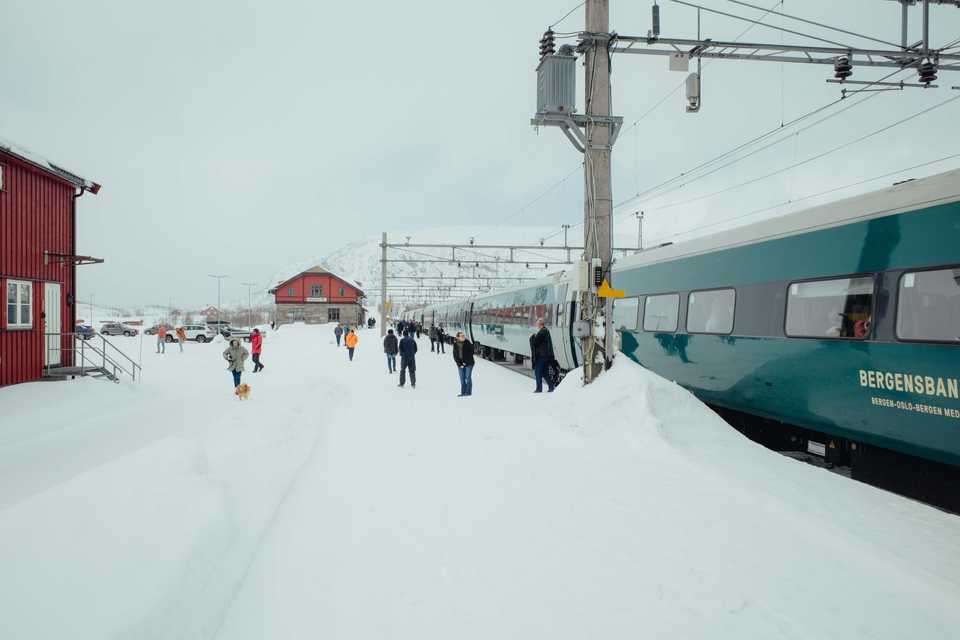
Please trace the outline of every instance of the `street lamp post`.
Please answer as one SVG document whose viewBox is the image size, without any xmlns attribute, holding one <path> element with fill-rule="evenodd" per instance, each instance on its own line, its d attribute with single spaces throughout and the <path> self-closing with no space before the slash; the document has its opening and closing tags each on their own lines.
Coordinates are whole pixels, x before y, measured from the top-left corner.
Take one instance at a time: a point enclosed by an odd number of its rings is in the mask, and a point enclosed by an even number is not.
<svg viewBox="0 0 960 640">
<path fill-rule="evenodd" d="M 222 330 L 221 319 L 221 280 L 230 276 L 223 274 L 209 274 L 208 273 L 209 277 L 217 279 L 218 287 L 217 320 L 217 331 L 219 334 Z"/>
<path fill-rule="evenodd" d="M 252 321 L 252 287 L 256 286 L 256 283 L 243 282 L 242 285 L 248 287 L 248 327 L 253 328 Z"/>
</svg>

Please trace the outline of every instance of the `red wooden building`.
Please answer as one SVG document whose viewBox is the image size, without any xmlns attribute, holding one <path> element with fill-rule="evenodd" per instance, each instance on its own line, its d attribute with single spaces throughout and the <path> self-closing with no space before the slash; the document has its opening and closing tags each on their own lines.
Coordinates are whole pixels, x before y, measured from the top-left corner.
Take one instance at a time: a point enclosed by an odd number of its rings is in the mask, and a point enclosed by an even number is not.
<svg viewBox="0 0 960 640">
<path fill-rule="evenodd" d="M 364 320 L 362 302 L 364 294 L 359 285 L 320 266 L 316 266 L 281 282 L 268 292 L 275 296 L 275 320 L 278 325 L 294 322 L 304 322 L 314 324 L 330 322 L 341 322 L 354 326 L 361 324 Z"/>
<path fill-rule="evenodd" d="M 100 186 L 20 149 L 0 142 L 0 290 L 3 296 L 3 313 L 0 319 L 0 386 L 40 379 L 47 367 L 68 366 L 72 365 L 72 335 L 76 314 L 76 264 L 101 261 L 76 254 L 76 201 L 85 192 L 98 193 Z"/>
</svg>

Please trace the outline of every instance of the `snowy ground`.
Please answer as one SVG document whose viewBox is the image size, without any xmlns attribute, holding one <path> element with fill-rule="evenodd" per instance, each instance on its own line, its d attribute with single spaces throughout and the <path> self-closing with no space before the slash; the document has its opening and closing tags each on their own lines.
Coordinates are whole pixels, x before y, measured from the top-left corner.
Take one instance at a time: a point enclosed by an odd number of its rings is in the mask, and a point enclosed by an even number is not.
<svg viewBox="0 0 960 640">
<path fill-rule="evenodd" d="M 456 398 L 456 373 L 449 354 L 435 357 L 421 340 L 418 388 L 399 389 L 385 368 L 375 331 L 363 331 L 355 363 L 333 345 L 329 327 L 285 327 L 265 340 L 264 373 L 244 376 L 254 387 L 251 401 L 236 401 L 220 355 L 223 343 L 170 348 L 161 357 L 145 342 L 143 383 L 114 385 L 92 380 L 0 388 L 0 638 L 294 638 L 381 639 L 604 638 L 948 638 L 960 627 L 960 518 L 771 453 L 739 436 L 684 391 L 624 361 L 587 390 L 570 379 L 553 395 L 532 396 L 532 381 L 483 361 L 477 365 L 474 398 Z M 118 339 L 133 353 L 138 339 Z"/>
</svg>

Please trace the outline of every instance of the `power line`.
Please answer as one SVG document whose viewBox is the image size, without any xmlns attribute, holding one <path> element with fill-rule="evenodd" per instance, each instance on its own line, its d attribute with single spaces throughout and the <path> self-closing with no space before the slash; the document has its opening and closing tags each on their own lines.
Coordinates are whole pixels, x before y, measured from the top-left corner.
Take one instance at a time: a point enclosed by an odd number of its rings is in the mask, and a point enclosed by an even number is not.
<svg viewBox="0 0 960 640">
<path fill-rule="evenodd" d="M 578 173 L 582 170 L 583 163 L 579 163 L 577 167 L 567 174 L 561 179 L 549 187 L 544 191 L 521 207 L 513 213 L 505 217 L 498 223 L 495 228 L 501 226 L 506 222 L 522 214 L 530 207 L 538 202 L 564 184 L 574 175 Z"/>
<path fill-rule="evenodd" d="M 555 26 L 562 22 L 568 17 L 572 14 L 578 9 L 584 6 L 585 2 L 581 2 L 571 9 L 560 18 L 551 24 L 547 27 L 550 29 Z"/>
<path fill-rule="evenodd" d="M 672 203 L 654 208 L 657 212 L 716 196 L 775 176 L 797 167 L 805 165 L 866 140 L 887 131 L 913 119 L 924 115 L 959 99 L 960 95 L 957 95 L 899 120 L 858 138 L 815 155 L 802 161 L 738 184 L 704 195 Z"/>
<path fill-rule="evenodd" d="M 733 155 L 769 137 L 781 132 L 846 100 L 848 96 L 866 91 L 872 85 L 884 81 L 906 69 L 899 69 L 870 84 L 859 90 L 851 92 L 845 96 L 814 109 L 785 124 L 773 128 L 717 156 L 618 203 L 615 209 L 642 199 L 646 196 L 693 174 Z M 660 194 L 646 199 L 656 199 L 730 166 L 789 139 L 860 105 L 875 97 L 877 93 L 872 94 L 796 132 L 777 140 L 733 161 L 713 170 L 691 178 L 687 181 Z"/>
<path fill-rule="evenodd" d="M 868 40 L 897 48 L 900 48 L 900 45 L 876 38 L 813 21 L 795 16 L 790 15 L 780 12 L 767 10 L 768 13 L 772 13 L 779 16 L 819 27 Z M 729 2 L 757 10 L 763 10 L 763 8 L 740 0 L 726 0 Z"/>
<path fill-rule="evenodd" d="M 847 44 L 829 40 L 801 32 L 769 24 L 763 23 L 753 19 L 714 9 L 682 0 L 670 0 L 671 2 L 727 17 L 755 24 L 761 26 L 810 39 L 844 48 L 850 48 Z"/>
<path fill-rule="evenodd" d="M 743 219 L 757 214 L 825 195 L 871 182 L 877 180 L 943 162 L 960 157 L 960 152 L 887 173 L 801 197 L 792 199 L 751 211 L 747 213 L 706 224 L 700 225 L 694 229 L 662 236 L 661 239 L 674 238 L 698 232 L 704 229 L 713 227 Z"/>
</svg>

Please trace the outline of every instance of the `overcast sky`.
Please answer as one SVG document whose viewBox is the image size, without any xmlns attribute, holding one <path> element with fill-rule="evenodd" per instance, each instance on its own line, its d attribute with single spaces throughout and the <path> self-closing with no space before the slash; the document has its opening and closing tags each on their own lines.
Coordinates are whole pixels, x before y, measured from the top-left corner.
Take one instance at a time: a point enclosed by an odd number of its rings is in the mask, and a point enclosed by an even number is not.
<svg viewBox="0 0 960 640">
<path fill-rule="evenodd" d="M 518 210 L 576 169 L 581 158 L 557 130 L 536 131 L 527 124 L 535 108 L 535 70 L 540 33 L 577 3 L 573 0 L 518 0 L 384 2 L 274 1 L 0 0 L 0 135 L 105 186 L 98 196 L 84 196 L 79 204 L 79 252 L 106 258 L 106 264 L 80 268 L 80 298 L 93 294 L 106 305 L 165 303 L 195 307 L 216 301 L 216 284 L 207 274 L 225 272 L 224 298 L 237 299 L 243 281 L 263 282 L 285 266 L 380 232 L 466 224 L 558 225 L 582 221 L 582 179 L 575 174 L 529 208 Z M 635 229 L 634 209 L 647 211 L 647 234 L 653 240 L 715 221 L 957 152 L 959 101 L 832 156 L 749 187 L 685 206 L 666 206 L 736 184 L 858 137 L 957 94 L 960 74 L 943 74 L 940 90 L 888 92 L 757 156 L 654 201 L 630 203 L 617 211 L 624 229 Z M 830 67 L 718 61 L 704 71 L 704 108 L 699 115 L 684 114 L 682 93 L 676 93 L 621 136 L 614 154 L 615 203 L 839 96 Z M 614 112 L 631 125 L 683 79 L 663 58 L 625 55 L 613 59 Z M 893 41 L 899 38 L 899 5 L 885 0 L 786 0 L 783 11 Z M 650 24 L 649 2 L 611 0 L 611 28 L 623 34 L 645 34 Z M 663 0 L 663 36 L 694 37 L 695 11 Z M 934 44 L 960 38 L 960 8 L 932 7 Z M 703 16 L 703 37 L 732 40 L 749 25 L 717 16 Z M 756 26 L 743 40 L 762 42 L 801 42 L 799 38 Z M 871 43 L 774 18 L 769 21 L 861 46 Z M 760 14 L 723 0 L 702 0 L 707 6 L 755 17 Z M 584 25 L 580 8 L 555 29 L 574 32 Z M 956 159 L 912 172 L 920 176 L 959 165 Z M 858 69 L 855 78 L 874 80 L 887 72 Z M 913 9 L 912 35 L 919 38 L 919 9 Z M 859 188 L 884 186 L 891 178 Z"/>
</svg>

